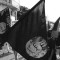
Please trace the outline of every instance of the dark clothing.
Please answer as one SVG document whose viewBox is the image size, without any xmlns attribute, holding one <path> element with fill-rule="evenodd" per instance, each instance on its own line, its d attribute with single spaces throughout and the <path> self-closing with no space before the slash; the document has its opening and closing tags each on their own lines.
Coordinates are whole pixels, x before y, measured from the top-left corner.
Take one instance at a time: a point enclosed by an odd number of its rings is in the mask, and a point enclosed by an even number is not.
<svg viewBox="0 0 60 60">
<path fill-rule="evenodd" d="M 60 46 L 60 33 L 58 37 L 56 40 L 56 45 L 59 46 Z"/>
</svg>

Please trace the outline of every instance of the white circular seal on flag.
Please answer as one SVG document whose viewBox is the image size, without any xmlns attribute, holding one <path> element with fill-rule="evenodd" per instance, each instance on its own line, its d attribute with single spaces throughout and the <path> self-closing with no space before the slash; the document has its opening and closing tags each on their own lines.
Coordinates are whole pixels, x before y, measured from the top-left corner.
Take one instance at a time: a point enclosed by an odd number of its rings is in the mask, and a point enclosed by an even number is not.
<svg viewBox="0 0 60 60">
<path fill-rule="evenodd" d="M 6 23 L 2 22 L 0 24 L 0 34 L 1 34 L 5 33 L 6 29 Z"/>
<path fill-rule="evenodd" d="M 34 58 L 40 58 L 44 56 L 44 54 L 45 56 L 48 50 L 47 45 L 46 39 L 45 41 L 42 37 L 34 37 L 28 41 L 26 45 L 26 51 L 28 55 Z"/>
</svg>

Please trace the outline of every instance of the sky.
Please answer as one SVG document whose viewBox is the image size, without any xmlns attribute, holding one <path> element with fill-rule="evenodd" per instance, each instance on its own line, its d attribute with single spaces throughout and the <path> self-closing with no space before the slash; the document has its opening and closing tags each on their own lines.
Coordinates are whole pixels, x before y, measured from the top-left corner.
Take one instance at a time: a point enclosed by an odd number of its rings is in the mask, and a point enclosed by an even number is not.
<svg viewBox="0 0 60 60">
<path fill-rule="evenodd" d="M 60 16 L 59 12 L 60 13 L 59 5 L 60 7 L 60 0 L 45 0 L 45 10 L 46 18 L 47 20 L 52 22 L 56 22 L 56 21 Z M 41 0 L 15 0 L 20 4 L 20 5 L 28 7 L 30 9 L 39 1 Z M 18 2 L 18 1 L 19 1 L 20 2 Z"/>
<path fill-rule="evenodd" d="M 41 0 L 20 0 L 20 5 L 22 5 L 28 7 L 30 9 L 37 3 Z"/>
<path fill-rule="evenodd" d="M 41 0 L 12 0 L 18 3 L 20 5 L 28 7 L 30 9 L 37 3 Z"/>
<path fill-rule="evenodd" d="M 45 0 L 45 12 L 46 20 L 53 22 L 55 22 L 60 16 L 60 7 L 59 9 L 60 5 L 60 0 Z M 13 0 L 16 1 L 19 5 L 24 6 L 25 6 L 30 9 L 37 3 L 41 0 Z M 16 5 L 15 2 L 14 5 Z"/>
<path fill-rule="evenodd" d="M 46 18 L 47 20 L 55 23 L 56 21 L 60 16 L 60 7 L 59 9 L 60 5 L 60 0 L 45 0 L 45 10 Z"/>
</svg>

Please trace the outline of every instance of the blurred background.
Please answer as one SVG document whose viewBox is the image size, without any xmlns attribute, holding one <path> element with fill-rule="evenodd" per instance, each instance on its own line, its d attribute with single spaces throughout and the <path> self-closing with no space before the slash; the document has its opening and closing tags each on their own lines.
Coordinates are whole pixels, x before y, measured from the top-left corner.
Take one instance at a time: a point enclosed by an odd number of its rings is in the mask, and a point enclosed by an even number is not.
<svg viewBox="0 0 60 60">
<path fill-rule="evenodd" d="M 24 1 L 24 0 L 0 0 L 0 22 L 1 24 L 0 25 L 2 26 L 2 28 L 0 27 L 1 29 L 0 30 L 1 32 L 0 32 L 0 36 L 1 38 L 0 38 L 1 39 L 0 42 L 2 42 L 2 43 L 0 43 L 0 60 L 27 60 L 24 58 L 17 52 L 13 50 L 11 46 L 9 45 L 9 43 L 7 42 L 5 43 L 1 41 L 2 41 L 6 31 L 8 31 L 10 27 L 11 28 L 17 21 L 19 21 L 20 18 L 31 9 L 37 2 L 39 2 L 40 0 L 34 0 L 34 1 L 33 0 L 26 0 Z M 47 30 L 52 30 L 54 26 L 55 21 L 55 23 L 59 16 L 60 16 L 59 12 L 60 12 L 59 5 L 60 5 L 60 1 L 59 0 L 58 1 L 57 0 L 54 0 L 52 1 L 52 0 L 47 0 L 45 1 L 45 14 L 46 16 L 45 17 L 46 17 L 46 26 L 47 26 Z M 3 45 L 1 44 L 4 43 Z M 56 3 L 56 2 L 58 2 Z M 53 3 L 55 3 L 53 4 Z M 2 36 L 3 36 L 3 37 Z"/>
</svg>

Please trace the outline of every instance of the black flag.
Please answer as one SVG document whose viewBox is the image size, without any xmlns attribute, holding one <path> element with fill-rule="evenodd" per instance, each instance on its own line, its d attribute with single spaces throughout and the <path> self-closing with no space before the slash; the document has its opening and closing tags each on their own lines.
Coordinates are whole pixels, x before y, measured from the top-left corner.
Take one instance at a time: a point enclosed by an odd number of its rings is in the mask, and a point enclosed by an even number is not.
<svg viewBox="0 0 60 60">
<path fill-rule="evenodd" d="M 52 55 L 53 60 L 54 60 L 59 57 L 57 57 L 57 52 L 59 56 L 58 50 L 60 49 L 60 16 L 54 24 L 54 26 L 51 33 L 51 41 L 52 39 L 51 44 L 54 49 L 54 51 L 55 51 L 53 56 Z M 56 57 L 53 57 L 54 55 Z"/>
<path fill-rule="evenodd" d="M 29 11 L 22 17 L 24 18 L 22 18 L 13 26 L 8 38 L 8 41 L 10 45 L 11 45 L 13 49 L 19 53 L 25 58 L 28 60 L 37 60 L 42 59 L 42 56 L 44 56 L 44 60 L 46 58 L 50 55 L 47 53 L 47 46 L 45 46 L 48 44 L 46 43 L 47 37 L 46 25 L 45 14 L 45 2 L 46 1 L 42 0 L 40 1 Z M 41 51 L 43 53 L 39 54 L 40 52 L 40 51 L 37 47 L 41 48 L 41 45 L 40 47 L 37 45 L 41 43 L 35 43 L 39 41 L 40 41 L 45 42 L 40 45 L 44 44 L 46 44 L 44 45 L 45 47 L 46 48 L 42 48 L 44 49 L 43 52 Z M 45 54 L 47 54 L 47 55 L 45 58 Z"/>
<path fill-rule="evenodd" d="M 55 23 L 52 31 L 51 36 L 54 40 L 56 45 L 59 46 L 60 44 L 60 16 Z"/>
<path fill-rule="evenodd" d="M 53 28 L 52 31 L 51 37 L 54 39 L 58 38 L 58 36 L 59 30 L 58 32 L 59 28 L 59 24 L 60 24 L 59 22 L 60 18 L 58 18 L 58 19 L 55 23 Z"/>
</svg>

